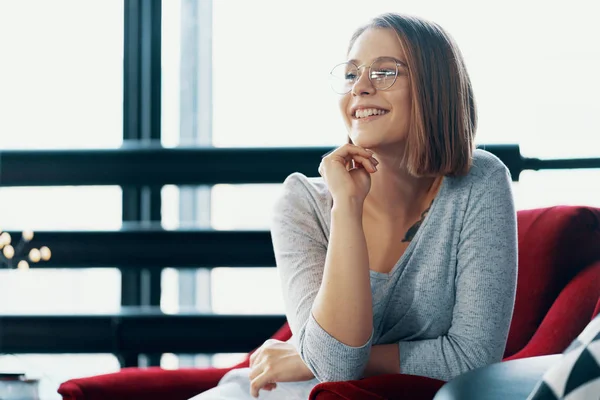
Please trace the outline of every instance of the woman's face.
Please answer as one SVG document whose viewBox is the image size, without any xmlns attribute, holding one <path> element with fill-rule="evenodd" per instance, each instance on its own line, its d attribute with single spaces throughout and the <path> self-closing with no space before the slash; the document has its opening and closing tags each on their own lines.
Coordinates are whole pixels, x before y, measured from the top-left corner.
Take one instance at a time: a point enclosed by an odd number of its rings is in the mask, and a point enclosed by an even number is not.
<svg viewBox="0 0 600 400">
<path fill-rule="evenodd" d="M 395 31 L 391 29 L 367 29 L 356 40 L 348 55 L 348 60 L 360 67 L 354 85 L 349 93 L 341 96 L 339 105 L 350 137 L 355 145 L 371 149 L 386 147 L 403 143 L 407 136 L 410 122 L 411 100 L 406 58 Z M 398 77 L 392 86 L 384 90 L 380 90 L 374 87 L 368 76 L 369 67 L 374 60 L 382 57 L 391 57 L 405 64 L 398 66 Z M 368 111 L 373 109 L 378 112 Z"/>
</svg>

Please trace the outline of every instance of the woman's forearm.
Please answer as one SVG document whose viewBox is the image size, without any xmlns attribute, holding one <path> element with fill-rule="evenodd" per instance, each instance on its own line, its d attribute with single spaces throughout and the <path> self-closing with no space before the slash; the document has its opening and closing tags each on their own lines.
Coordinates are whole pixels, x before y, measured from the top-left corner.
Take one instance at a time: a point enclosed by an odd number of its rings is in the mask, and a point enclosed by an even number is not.
<svg viewBox="0 0 600 400">
<path fill-rule="evenodd" d="M 370 283 L 368 252 L 362 222 L 362 202 L 354 202 L 350 200 L 342 202 L 337 201 L 332 209 L 331 224 L 331 229 L 322 283 L 311 310 L 315 319 L 322 328 L 339 341 L 349 346 L 362 346 L 367 342 L 372 332 L 372 297 Z"/>
<path fill-rule="evenodd" d="M 396 374 L 400 373 L 400 360 L 399 347 L 398 343 L 391 344 L 373 345 L 371 348 L 369 359 L 364 373 L 364 377 L 367 377 L 386 374 Z"/>
</svg>

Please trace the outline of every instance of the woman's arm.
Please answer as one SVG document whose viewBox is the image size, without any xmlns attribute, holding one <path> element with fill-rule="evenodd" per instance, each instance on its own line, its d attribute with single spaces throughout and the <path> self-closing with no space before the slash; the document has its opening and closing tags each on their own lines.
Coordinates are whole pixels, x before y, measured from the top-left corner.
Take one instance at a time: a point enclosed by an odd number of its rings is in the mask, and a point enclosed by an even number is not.
<svg viewBox="0 0 600 400">
<path fill-rule="evenodd" d="M 374 345 L 371 348 L 370 356 L 364 373 L 364 377 L 374 376 L 388 374 L 396 374 L 400 373 L 399 347 L 398 343 Z"/>
<path fill-rule="evenodd" d="M 291 174 L 284 183 L 282 194 L 276 204 L 271 230 L 277 266 L 281 280 L 286 313 L 300 356 L 319 381 L 341 381 L 361 378 L 370 353 L 372 329 L 372 298 L 370 287 L 368 260 L 360 213 L 354 208 L 358 205 L 336 203 L 333 211 L 329 239 L 324 231 L 326 223 L 318 213 L 318 204 L 313 193 L 309 190 L 307 178 L 300 174 Z"/>
<path fill-rule="evenodd" d="M 317 323 L 332 336 L 341 342 L 351 346 L 361 346 L 367 343 L 372 333 L 373 328 L 372 295 L 370 286 L 369 265 L 367 246 L 362 224 L 362 215 L 363 205 L 350 201 L 338 202 L 332 207 L 331 229 L 322 283 L 313 305 L 312 312 Z"/>
</svg>

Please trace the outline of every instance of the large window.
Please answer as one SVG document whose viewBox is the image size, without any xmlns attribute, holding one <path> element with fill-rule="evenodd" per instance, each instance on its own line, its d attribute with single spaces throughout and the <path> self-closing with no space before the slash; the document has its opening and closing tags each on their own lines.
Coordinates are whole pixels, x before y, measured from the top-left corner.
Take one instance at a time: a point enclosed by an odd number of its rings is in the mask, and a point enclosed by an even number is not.
<svg viewBox="0 0 600 400">
<path fill-rule="evenodd" d="M 123 42 L 123 0 L 3 0 L 0 4 L 0 48 L 2 55 L 0 70 L 0 148 L 75 148 L 118 147 L 122 144 Z"/>
<path fill-rule="evenodd" d="M 0 70 L 0 149 L 87 148 L 108 148 L 121 146 L 122 140 L 123 1 L 114 0 L 0 1 L 0 37 L 7 39 L 0 42 L 3 55 Z M 0 226 L 1 230 L 118 229 L 121 224 L 121 189 L 116 187 L 24 187 L 0 189 Z M 25 276 L 3 270 L 0 282 L 0 310 L 32 310 L 113 309 L 119 298 L 118 270 L 92 271 L 54 271 L 32 270 Z M 107 289 L 99 293 L 97 282 L 90 276 L 101 277 Z M 43 290 L 39 290 L 36 276 L 45 278 Z M 16 289 L 21 293 L 19 302 L 6 301 L 15 296 Z M 76 296 L 79 290 L 90 296 Z"/>
<path fill-rule="evenodd" d="M 123 42 L 123 0 L 2 0 L 0 4 L 0 105 L 0 151 L 8 149 L 89 148 L 116 148 L 122 144 Z M 26 272 L 11 270 L 0 270 L 0 313 L 89 312 L 116 311 L 120 304 L 120 272 L 116 269 L 33 269 Z M 0 188 L 0 226 L 1 230 L 118 229 L 121 224 L 121 189 L 117 187 L 25 187 L 21 188 Z M 0 371 L 25 370 L 33 377 L 43 377 L 41 391 L 44 399 L 55 399 L 57 386 L 66 379 L 118 370 L 119 364 L 113 355 L 2 355 L 0 350 Z"/>
</svg>

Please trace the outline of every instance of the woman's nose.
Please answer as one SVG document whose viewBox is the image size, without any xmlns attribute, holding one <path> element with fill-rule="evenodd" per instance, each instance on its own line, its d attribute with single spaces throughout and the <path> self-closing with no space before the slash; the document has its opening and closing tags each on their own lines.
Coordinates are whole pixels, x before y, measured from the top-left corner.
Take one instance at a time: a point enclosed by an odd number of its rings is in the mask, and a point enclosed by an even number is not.
<svg viewBox="0 0 600 400">
<path fill-rule="evenodd" d="M 367 68 L 366 68 L 361 71 L 359 70 L 357 79 L 354 84 L 352 88 L 352 95 L 367 95 L 372 94 L 375 90 L 368 76 L 369 72 Z"/>
</svg>

